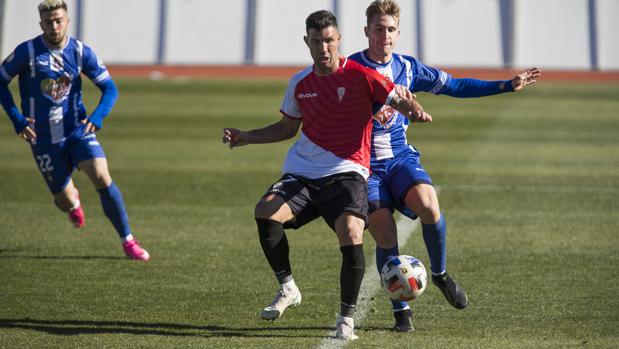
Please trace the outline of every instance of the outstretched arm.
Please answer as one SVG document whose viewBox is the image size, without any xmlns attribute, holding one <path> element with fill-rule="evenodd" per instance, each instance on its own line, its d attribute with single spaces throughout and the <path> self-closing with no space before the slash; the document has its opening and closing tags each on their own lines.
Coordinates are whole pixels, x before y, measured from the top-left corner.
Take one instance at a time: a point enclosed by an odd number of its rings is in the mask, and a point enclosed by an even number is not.
<svg viewBox="0 0 619 349">
<path fill-rule="evenodd" d="M 480 97 L 493 95 L 502 93 L 522 90 L 526 86 L 535 83 L 541 75 L 541 70 L 537 68 L 531 68 L 517 74 L 515 77 L 510 80 L 487 81 L 469 78 L 451 78 L 447 84 L 436 94 L 444 94 L 454 97 L 463 98 Z"/>
<path fill-rule="evenodd" d="M 293 137 L 296 135 L 301 124 L 301 120 L 291 118 L 285 115 L 282 115 L 282 119 L 277 122 L 260 129 L 256 129 L 248 131 L 243 131 L 233 128 L 224 128 L 222 139 L 223 143 L 228 143 L 230 149 L 249 144 L 255 144 L 279 142 Z"/>
</svg>

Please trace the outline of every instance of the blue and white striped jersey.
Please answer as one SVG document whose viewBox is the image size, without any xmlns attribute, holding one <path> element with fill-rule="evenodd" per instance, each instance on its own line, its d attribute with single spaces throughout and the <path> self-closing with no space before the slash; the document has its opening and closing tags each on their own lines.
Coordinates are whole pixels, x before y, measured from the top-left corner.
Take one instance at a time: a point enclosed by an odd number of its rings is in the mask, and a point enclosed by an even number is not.
<svg viewBox="0 0 619 349">
<path fill-rule="evenodd" d="M 80 121 L 87 117 L 85 108 L 82 101 L 82 83 L 80 75 L 82 72 L 96 84 L 101 85 L 111 78 L 105 66 L 91 49 L 76 39 L 70 38 L 64 48 L 53 50 L 48 48 L 45 44 L 41 35 L 19 45 L 6 59 L 0 66 L 0 83 L 7 84 L 18 75 L 22 115 L 36 120 L 32 126 L 37 134 L 37 144 L 56 144 L 62 142 L 74 132 L 80 125 Z"/>
<path fill-rule="evenodd" d="M 410 56 L 394 54 L 390 62 L 383 64 L 378 64 L 370 60 L 362 50 L 349 57 L 367 67 L 377 70 L 396 84 L 406 86 L 413 92 L 421 91 L 439 94 L 444 86 L 448 85 L 452 77 L 443 71 L 427 66 Z M 389 106 L 383 106 L 379 110 L 378 105 L 373 123 L 371 162 L 372 167 L 384 160 L 392 158 L 406 152 L 417 153 L 416 149 L 407 143 L 406 133 L 409 123 L 409 119 Z"/>
</svg>

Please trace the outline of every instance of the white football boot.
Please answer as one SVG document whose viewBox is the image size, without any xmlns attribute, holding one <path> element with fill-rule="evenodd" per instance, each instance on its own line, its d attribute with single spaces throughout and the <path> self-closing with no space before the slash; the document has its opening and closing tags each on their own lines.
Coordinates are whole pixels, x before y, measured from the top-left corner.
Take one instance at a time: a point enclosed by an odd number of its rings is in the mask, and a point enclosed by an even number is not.
<svg viewBox="0 0 619 349">
<path fill-rule="evenodd" d="M 336 321 L 336 330 L 335 337 L 338 339 L 347 341 L 350 340 L 354 340 L 358 339 L 358 336 L 354 334 L 354 319 L 351 317 L 345 317 L 339 314 Z"/>
<path fill-rule="evenodd" d="M 300 292 L 297 287 L 296 291 L 285 293 L 282 289 L 278 290 L 275 297 L 271 303 L 266 307 L 265 307 L 261 313 L 261 317 L 266 320 L 275 320 L 282 316 L 283 312 L 289 307 L 294 307 L 300 305 L 302 298 Z"/>
</svg>

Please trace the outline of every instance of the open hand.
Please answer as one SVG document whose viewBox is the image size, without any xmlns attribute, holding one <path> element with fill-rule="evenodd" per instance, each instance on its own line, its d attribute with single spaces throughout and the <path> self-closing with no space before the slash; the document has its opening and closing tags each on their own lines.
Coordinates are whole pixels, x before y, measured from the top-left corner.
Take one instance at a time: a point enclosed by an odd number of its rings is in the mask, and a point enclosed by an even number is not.
<svg viewBox="0 0 619 349">
<path fill-rule="evenodd" d="M 512 86 L 515 91 L 519 91 L 523 89 L 528 85 L 535 83 L 541 75 L 541 69 L 533 67 L 535 68 L 530 68 L 516 75 L 512 80 Z"/>
</svg>

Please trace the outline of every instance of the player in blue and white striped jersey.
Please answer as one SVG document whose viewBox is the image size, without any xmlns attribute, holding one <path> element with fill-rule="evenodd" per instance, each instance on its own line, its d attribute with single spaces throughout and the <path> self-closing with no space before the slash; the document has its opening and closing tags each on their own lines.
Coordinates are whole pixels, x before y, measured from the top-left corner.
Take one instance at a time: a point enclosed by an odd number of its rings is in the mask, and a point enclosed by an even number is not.
<svg viewBox="0 0 619 349">
<path fill-rule="evenodd" d="M 77 167 L 88 176 L 99 193 L 104 212 L 112 223 L 122 241 L 124 251 L 130 258 L 138 260 L 149 260 L 149 254 L 139 246 L 132 236 L 122 195 L 110 176 L 104 152 L 94 132 L 102 127 L 103 118 L 108 115 L 118 96 L 117 89 L 107 69 L 90 48 L 67 35 L 69 20 L 64 0 L 44 0 L 39 5 L 40 24 L 43 34 L 20 44 L 5 60 L 0 66 L 0 102 L 13 124 L 16 133 L 30 143 L 33 155 L 58 207 L 65 212 L 76 227 L 84 226 L 84 216 L 79 197 L 79 193 L 72 180 L 72 172 Z M 101 100 L 89 117 L 82 101 L 82 73 L 92 80 L 102 93 Z M 21 113 L 16 105 L 7 84 L 17 75 L 21 100 Z"/>
<path fill-rule="evenodd" d="M 430 258 L 433 283 L 439 287 L 451 305 L 459 309 L 466 308 L 468 301 L 466 293 L 446 272 L 446 224 L 440 210 L 437 196 L 430 177 L 419 161 L 420 155 L 416 148 L 408 143 L 406 135 L 409 120 L 388 106 L 379 106 L 373 122 L 371 164 L 372 174 L 368 181 L 369 217 L 369 229 L 377 244 L 376 258 L 379 271 L 390 256 L 399 254 L 396 225 L 392 215 L 395 209 L 414 220 L 418 215 L 421 220 L 424 241 Z M 399 36 L 399 6 L 393 0 L 376 0 L 370 4 L 366 11 L 367 25 L 364 29 L 369 43 L 369 49 L 353 54 L 350 58 L 385 75 L 395 83 L 408 87 L 411 92 L 429 92 L 438 95 L 442 94 L 461 98 L 486 96 L 520 90 L 530 84 L 535 83 L 541 72 L 536 68 L 529 69 L 517 75 L 512 80 L 490 81 L 464 78 L 458 79 L 439 69 L 427 66 L 413 57 L 392 53 Z M 412 312 L 406 302 L 392 301 L 395 320 L 395 330 L 405 332 L 412 331 Z"/>
</svg>

